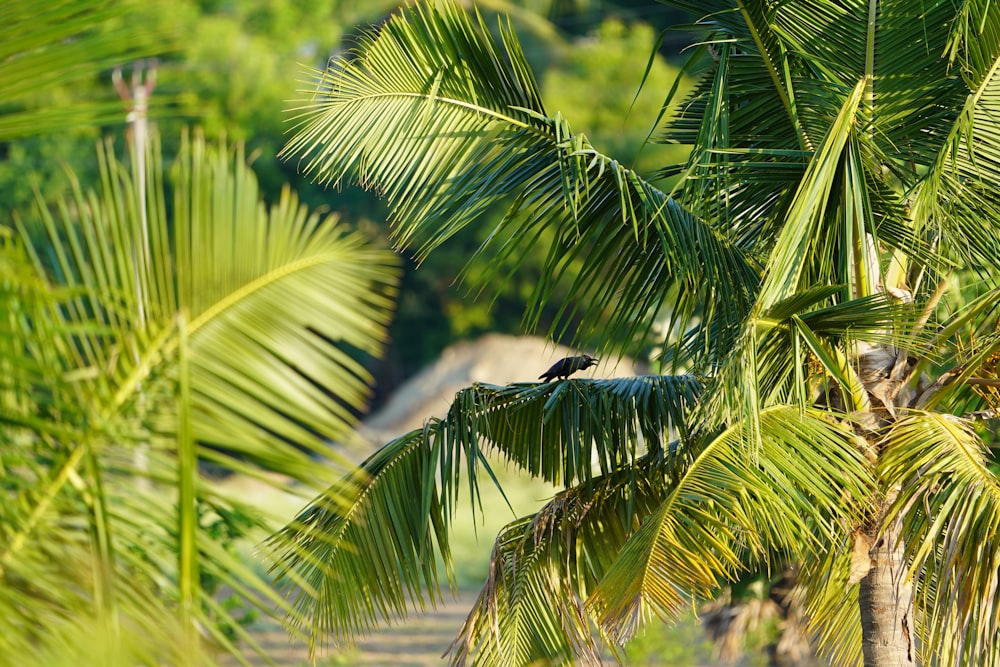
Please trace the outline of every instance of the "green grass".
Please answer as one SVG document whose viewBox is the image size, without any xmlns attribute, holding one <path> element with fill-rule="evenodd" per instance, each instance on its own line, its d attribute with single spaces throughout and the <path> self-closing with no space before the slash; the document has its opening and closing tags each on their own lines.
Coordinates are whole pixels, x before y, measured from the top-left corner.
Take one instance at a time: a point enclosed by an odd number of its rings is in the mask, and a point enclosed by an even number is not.
<svg viewBox="0 0 1000 667">
<path fill-rule="evenodd" d="M 457 504 L 450 539 L 450 544 L 457 582 L 460 589 L 477 589 L 482 586 L 488 574 L 490 556 L 496 536 L 508 524 L 518 518 L 536 511 L 554 495 L 556 488 L 545 482 L 503 468 L 502 464 L 491 461 L 491 465 L 503 489 L 503 495 L 487 475 L 479 481 L 481 505 L 474 508 L 467 489 Z"/>
<path fill-rule="evenodd" d="M 651 622 L 642 634 L 626 644 L 625 648 L 626 658 L 624 662 L 631 667 L 660 667 L 668 665 L 672 667 L 692 667 L 717 664 L 714 658 L 714 645 L 705 633 L 695 614 L 691 611 L 683 616 L 674 624 L 669 625 Z"/>
</svg>

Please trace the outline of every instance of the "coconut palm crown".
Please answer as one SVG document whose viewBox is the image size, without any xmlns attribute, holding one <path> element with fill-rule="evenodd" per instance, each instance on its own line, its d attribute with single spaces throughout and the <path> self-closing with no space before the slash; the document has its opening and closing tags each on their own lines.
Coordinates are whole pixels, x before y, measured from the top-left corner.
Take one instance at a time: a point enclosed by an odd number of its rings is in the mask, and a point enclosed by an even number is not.
<svg viewBox="0 0 1000 667">
<path fill-rule="evenodd" d="M 552 244 L 531 314 L 561 280 L 571 294 L 552 335 L 581 320 L 576 341 L 605 339 L 604 356 L 624 347 L 619 341 L 651 342 L 656 318 L 670 335 L 659 345 L 665 374 L 632 379 L 473 387 L 459 393 L 446 416 L 385 445 L 272 539 L 275 561 L 313 644 L 348 643 L 359 633 L 433 602 L 449 561 L 448 528 L 462 479 L 475 491 L 489 453 L 563 488 L 535 514 L 514 520 L 497 536 L 488 580 L 448 654 L 456 665 L 594 662 L 656 616 L 665 619 L 750 569 L 777 569 L 794 560 L 812 631 L 833 664 L 1000 664 L 998 607 L 1000 487 L 976 421 L 996 414 L 1000 237 L 1000 7 L 988 2 L 711 1 L 671 3 L 694 11 L 705 34 L 687 67 L 697 83 L 659 130 L 659 139 L 692 146 L 689 160 L 643 175 L 602 153 L 568 123 L 573 110 L 547 111 L 509 23 L 496 27 L 448 2 L 408 5 L 320 74 L 317 89 L 295 114 L 296 132 L 284 152 L 323 183 L 358 183 L 382 193 L 391 207 L 396 241 L 429 252 L 464 225 L 481 223 L 498 206 L 506 210 L 482 251 L 509 263 L 536 242 Z M 669 191 L 656 184 L 666 175 L 677 177 Z"/>
</svg>

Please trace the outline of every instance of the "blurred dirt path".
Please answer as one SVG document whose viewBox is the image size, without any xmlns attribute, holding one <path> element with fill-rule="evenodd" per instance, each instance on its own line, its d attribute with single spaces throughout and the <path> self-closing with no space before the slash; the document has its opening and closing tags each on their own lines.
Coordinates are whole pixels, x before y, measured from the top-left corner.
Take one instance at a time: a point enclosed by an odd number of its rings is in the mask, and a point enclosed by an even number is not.
<svg viewBox="0 0 1000 667">
<path fill-rule="evenodd" d="M 348 667 L 437 667 L 447 664 L 442 655 L 456 635 L 476 597 L 476 591 L 465 591 L 456 600 L 445 591 L 443 602 L 425 614 L 412 616 L 407 621 L 392 627 L 386 627 L 360 640 L 354 649 L 339 653 L 332 650 L 318 653 L 315 664 L 319 667 L 343 666 Z M 266 619 L 251 627 L 251 634 L 269 657 L 281 667 L 305 667 L 309 664 L 306 644 L 291 641 L 285 630 L 272 619 Z M 267 664 L 261 657 L 247 654 L 253 666 Z M 221 661 L 226 667 L 237 664 L 233 659 Z"/>
</svg>

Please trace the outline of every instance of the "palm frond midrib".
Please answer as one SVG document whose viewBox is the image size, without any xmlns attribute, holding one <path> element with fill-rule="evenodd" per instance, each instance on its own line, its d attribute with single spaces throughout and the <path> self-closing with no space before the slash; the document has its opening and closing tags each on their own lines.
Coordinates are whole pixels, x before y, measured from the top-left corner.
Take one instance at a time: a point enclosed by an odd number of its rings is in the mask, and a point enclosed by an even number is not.
<svg viewBox="0 0 1000 667">
<path fill-rule="evenodd" d="M 464 98 L 436 95 L 431 95 L 423 91 L 410 91 L 394 89 L 381 92 L 366 92 L 352 97 L 324 97 L 313 101 L 296 109 L 299 113 L 289 116 L 289 121 L 298 121 L 294 128 L 314 117 L 314 112 L 319 109 L 328 110 L 338 107 L 347 107 L 370 104 L 380 105 L 387 100 L 400 100 L 408 102 L 416 101 L 424 105 L 431 103 L 439 103 L 449 107 L 467 111 L 521 128 L 532 128 L 532 124 L 521 118 L 505 113 L 505 109 L 521 111 L 528 117 L 533 110 L 528 107 L 501 103 L 486 106 Z"/>
</svg>

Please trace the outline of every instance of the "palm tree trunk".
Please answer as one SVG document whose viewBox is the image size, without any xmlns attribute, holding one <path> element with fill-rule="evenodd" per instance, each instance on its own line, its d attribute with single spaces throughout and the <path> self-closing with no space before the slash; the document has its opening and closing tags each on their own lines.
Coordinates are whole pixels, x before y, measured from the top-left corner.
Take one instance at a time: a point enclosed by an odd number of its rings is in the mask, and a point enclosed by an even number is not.
<svg viewBox="0 0 1000 667">
<path fill-rule="evenodd" d="M 906 565 L 904 547 L 901 538 L 901 522 L 895 521 L 884 533 L 870 535 L 873 545 L 869 552 L 871 559 L 871 567 L 867 574 L 860 582 L 859 599 L 862 627 L 862 643 L 865 667 L 899 667 L 917 664 L 913 645 L 912 604 L 912 588 L 906 577 Z M 891 502 L 891 498 L 885 500 L 885 507 Z"/>
</svg>

